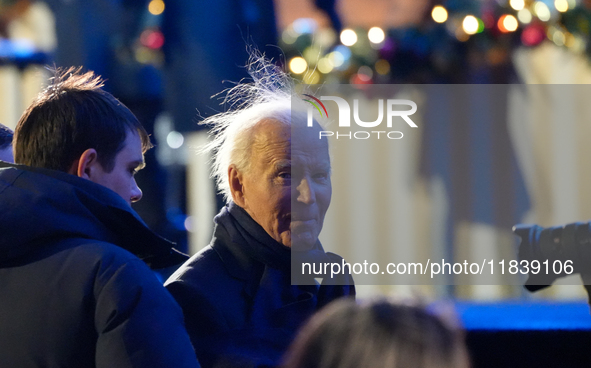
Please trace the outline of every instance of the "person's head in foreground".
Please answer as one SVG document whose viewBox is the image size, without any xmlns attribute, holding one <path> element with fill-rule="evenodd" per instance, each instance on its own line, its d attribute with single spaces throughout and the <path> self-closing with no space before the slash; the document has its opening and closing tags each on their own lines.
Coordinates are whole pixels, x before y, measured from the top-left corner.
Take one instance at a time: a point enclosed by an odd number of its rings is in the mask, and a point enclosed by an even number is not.
<svg viewBox="0 0 591 368">
<path fill-rule="evenodd" d="M 56 70 L 50 84 L 27 109 L 19 121 L 15 130 L 14 145 L 15 163 L 29 166 L 62 171 L 100 184 L 114 191 L 129 203 L 139 200 L 142 194 L 134 179 L 134 173 L 144 165 L 143 153 L 151 147 L 148 134 L 130 110 L 110 94 L 101 89 L 103 81 L 91 72 L 81 74 L 79 69 L 71 68 L 66 70 Z"/>
<path fill-rule="evenodd" d="M 468 356 L 461 333 L 445 324 L 442 320 L 420 307 L 396 304 L 385 300 L 380 300 L 359 304 L 352 300 L 344 299 L 330 304 L 311 319 L 300 332 L 287 353 L 283 368 L 348 368 L 369 367 L 392 368 L 469 368 Z"/>
<path fill-rule="evenodd" d="M 250 84 L 242 84 L 232 90 L 229 96 L 230 101 L 239 105 L 238 109 L 208 118 L 202 123 L 213 126 L 214 141 L 208 147 L 213 153 L 213 172 L 221 192 L 228 203 L 232 201 L 246 211 L 274 240 L 287 247 L 291 247 L 292 243 L 306 250 L 314 245 L 322 228 L 325 215 L 330 203 L 332 191 L 330 175 L 330 161 L 327 141 L 318 139 L 318 132 L 322 129 L 315 119 L 313 128 L 307 126 L 307 108 L 303 101 L 293 94 L 293 84 L 286 75 L 275 67 L 264 63 L 253 75 L 255 82 Z"/>
<path fill-rule="evenodd" d="M 14 160 L 12 150 L 12 144 L 13 134 L 12 130 L 5 126 L 0 124 L 0 161 L 13 162 Z"/>
</svg>

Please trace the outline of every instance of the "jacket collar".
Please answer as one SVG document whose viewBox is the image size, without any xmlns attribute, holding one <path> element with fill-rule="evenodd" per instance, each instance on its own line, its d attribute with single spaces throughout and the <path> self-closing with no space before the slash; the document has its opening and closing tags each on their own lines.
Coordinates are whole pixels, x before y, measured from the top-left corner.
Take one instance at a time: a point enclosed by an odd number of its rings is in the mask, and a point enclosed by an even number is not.
<svg viewBox="0 0 591 368">
<path fill-rule="evenodd" d="M 63 172 L 0 162 L 0 206 L 3 210 L 2 219 L 3 235 L 0 241 L 0 254 L 17 256 L 24 254 L 43 243 L 41 239 L 56 238 L 86 238 L 113 243 L 131 252 L 143 260 L 152 268 L 161 268 L 181 263 L 188 257 L 172 248 L 173 244 L 151 231 L 135 211 L 116 193 L 101 185 Z"/>
<path fill-rule="evenodd" d="M 226 266 L 228 272 L 234 277 L 245 280 L 255 277 L 262 272 L 265 265 L 278 269 L 283 269 L 288 273 L 290 269 L 290 259 L 291 253 L 290 248 L 286 247 L 273 239 L 267 233 L 244 209 L 230 201 L 214 219 L 216 225 L 212 242 L 212 247 L 219 255 Z"/>
</svg>

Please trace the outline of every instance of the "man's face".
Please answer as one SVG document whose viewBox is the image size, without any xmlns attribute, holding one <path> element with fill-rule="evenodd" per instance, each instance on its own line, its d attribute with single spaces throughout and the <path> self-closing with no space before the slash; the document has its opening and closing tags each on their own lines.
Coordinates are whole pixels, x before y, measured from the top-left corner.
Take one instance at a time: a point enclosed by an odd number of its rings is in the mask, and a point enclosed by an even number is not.
<svg viewBox="0 0 591 368">
<path fill-rule="evenodd" d="M 114 168 L 110 173 L 103 170 L 102 166 L 98 164 L 97 172 L 89 179 L 94 182 L 102 185 L 112 190 L 118 194 L 130 204 L 141 199 L 142 193 L 135 180 L 134 174 L 144 166 L 144 160 L 141 141 L 139 135 L 135 132 L 128 131 L 123 149 L 116 155 Z"/>
<path fill-rule="evenodd" d="M 0 149 L 0 160 L 3 161 L 13 163 L 14 161 L 12 150 L 12 146 L 9 146 L 3 149 Z"/>
<path fill-rule="evenodd" d="M 290 127 L 273 120 L 268 120 L 260 123 L 255 127 L 253 144 L 251 153 L 250 166 L 243 175 L 242 187 L 243 207 L 257 223 L 261 225 L 271 237 L 288 248 L 294 244 L 306 250 L 315 244 L 323 225 L 324 217 L 329 206 L 332 192 L 330 176 L 330 162 L 327 142 L 317 139 L 317 129 L 298 129 L 293 131 L 297 136 L 298 145 L 292 145 L 292 132 Z"/>
</svg>

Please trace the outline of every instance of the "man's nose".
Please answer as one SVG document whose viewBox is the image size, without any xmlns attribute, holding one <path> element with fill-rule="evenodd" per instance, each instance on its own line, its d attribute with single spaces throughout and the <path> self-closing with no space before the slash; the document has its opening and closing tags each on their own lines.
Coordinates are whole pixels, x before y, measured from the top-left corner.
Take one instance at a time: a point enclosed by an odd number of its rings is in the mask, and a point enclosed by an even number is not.
<svg viewBox="0 0 591 368">
<path fill-rule="evenodd" d="M 302 203 L 307 204 L 311 204 L 315 202 L 315 192 L 312 185 L 310 184 L 310 180 L 307 178 L 302 179 L 297 188 L 298 194 L 297 200 Z"/>
<path fill-rule="evenodd" d="M 139 201 L 142 197 L 143 194 L 141 190 L 138 186 L 134 179 L 134 181 L 133 186 L 131 194 L 131 202 L 133 203 Z"/>
</svg>

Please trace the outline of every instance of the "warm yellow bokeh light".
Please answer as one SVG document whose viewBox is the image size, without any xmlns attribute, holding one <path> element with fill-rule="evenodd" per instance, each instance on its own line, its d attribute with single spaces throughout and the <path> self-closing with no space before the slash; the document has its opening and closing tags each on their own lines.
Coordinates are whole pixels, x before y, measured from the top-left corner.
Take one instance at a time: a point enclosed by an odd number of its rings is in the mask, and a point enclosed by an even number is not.
<svg viewBox="0 0 591 368">
<path fill-rule="evenodd" d="M 524 0 L 510 0 L 509 4 L 514 10 L 518 11 L 524 8 L 525 4 Z"/>
<path fill-rule="evenodd" d="M 290 60 L 289 65 L 289 69 L 295 74 L 300 74 L 304 73 L 307 69 L 308 65 L 304 58 L 300 57 L 295 57 Z"/>
<path fill-rule="evenodd" d="M 564 46 L 566 41 L 566 38 L 564 33 L 559 30 L 557 30 L 553 33 L 552 37 L 552 41 L 558 46 Z"/>
<path fill-rule="evenodd" d="M 390 66 L 389 62 L 383 59 L 379 59 L 375 64 L 375 68 L 377 73 L 382 75 L 386 75 L 387 74 L 390 72 Z"/>
<path fill-rule="evenodd" d="M 320 80 L 320 75 L 318 72 L 314 71 L 309 73 L 308 73 L 304 76 L 303 81 L 304 83 L 309 84 L 317 84 Z"/>
<path fill-rule="evenodd" d="M 479 28 L 479 23 L 477 18 L 471 15 L 469 15 L 464 18 L 462 25 L 462 27 L 465 33 L 469 35 L 472 35 L 477 33 Z"/>
<path fill-rule="evenodd" d="M 525 24 L 529 24 L 532 20 L 532 16 L 531 12 L 527 9 L 521 9 L 517 14 L 519 21 Z"/>
<path fill-rule="evenodd" d="M 330 73 L 334 68 L 334 66 L 331 60 L 326 57 L 322 58 L 318 61 L 317 66 L 318 69 L 321 73 L 326 74 Z"/>
<path fill-rule="evenodd" d="M 570 47 L 568 48 L 573 48 L 575 44 L 576 39 L 575 39 L 574 35 L 569 32 L 566 32 L 564 33 L 565 37 L 565 46 Z"/>
<path fill-rule="evenodd" d="M 537 1 L 534 5 L 534 9 L 535 13 L 540 20 L 542 21 L 546 21 L 550 20 L 551 16 L 551 12 L 546 4 L 540 1 Z"/>
<path fill-rule="evenodd" d="M 442 6 L 438 5 L 433 8 L 431 15 L 434 21 L 438 23 L 444 23 L 448 18 L 448 13 L 446 9 Z"/>
<path fill-rule="evenodd" d="M 149 12 L 154 15 L 158 15 L 162 14 L 165 9 L 165 5 L 164 1 L 160 0 L 153 0 L 149 2 L 148 8 Z"/>
<path fill-rule="evenodd" d="M 513 32 L 517 30 L 518 26 L 518 22 L 516 18 L 512 15 L 508 14 L 510 15 L 505 15 L 503 18 L 503 25 L 506 31 L 509 32 Z"/>
<path fill-rule="evenodd" d="M 346 46 L 350 46 L 354 45 L 357 41 L 358 39 L 356 33 L 351 29 L 346 29 L 341 32 L 340 39 L 342 44 Z"/>
<path fill-rule="evenodd" d="M 385 34 L 383 30 L 381 28 L 377 27 L 372 27 L 368 32 L 368 38 L 372 43 L 377 44 L 382 43 L 385 39 Z"/>
<path fill-rule="evenodd" d="M 555 0 L 554 3 L 555 8 L 560 12 L 565 12 L 569 9 L 569 5 L 567 0 Z"/>
</svg>

